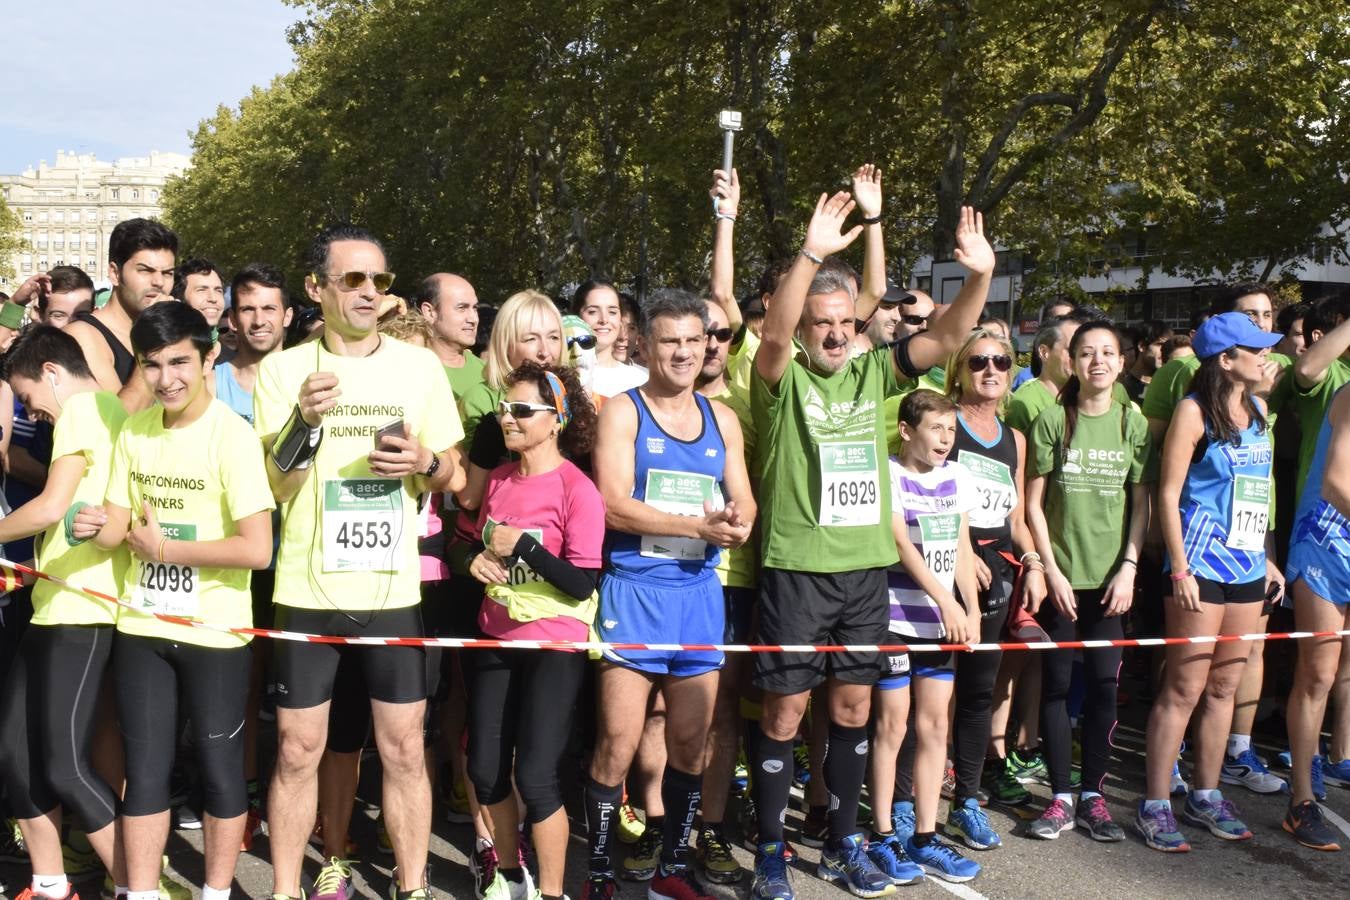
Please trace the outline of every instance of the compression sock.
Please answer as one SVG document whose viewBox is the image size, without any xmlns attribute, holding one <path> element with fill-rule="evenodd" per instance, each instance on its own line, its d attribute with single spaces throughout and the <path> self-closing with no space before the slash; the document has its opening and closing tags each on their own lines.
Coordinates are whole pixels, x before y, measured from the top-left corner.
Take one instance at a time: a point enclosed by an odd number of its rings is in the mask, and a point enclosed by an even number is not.
<svg viewBox="0 0 1350 900">
<path fill-rule="evenodd" d="M 667 764 L 664 772 L 661 786 L 662 802 L 665 812 L 662 830 L 661 862 L 666 871 L 678 865 L 688 863 L 690 837 L 701 798 L 702 776 L 683 772 Z"/>
<path fill-rule="evenodd" d="M 758 843 L 783 842 L 784 816 L 790 794 L 793 773 L 792 740 L 780 741 L 772 739 L 761 732 L 753 742 L 757 751 L 752 760 L 752 791 L 758 818 Z"/>
<path fill-rule="evenodd" d="M 622 785 L 609 786 L 600 784 L 592 779 L 587 779 L 584 798 L 590 855 L 589 871 L 593 875 L 612 875 L 613 868 L 610 856 L 610 848 L 615 828 L 617 810 L 622 805 L 623 793 Z"/>
<path fill-rule="evenodd" d="M 829 725 L 829 738 L 822 766 L 824 782 L 829 795 L 829 809 L 827 817 L 829 839 L 836 842 L 855 833 L 857 829 L 857 815 L 859 799 L 865 776 L 869 745 L 866 726 L 846 727 L 831 721 Z"/>
</svg>

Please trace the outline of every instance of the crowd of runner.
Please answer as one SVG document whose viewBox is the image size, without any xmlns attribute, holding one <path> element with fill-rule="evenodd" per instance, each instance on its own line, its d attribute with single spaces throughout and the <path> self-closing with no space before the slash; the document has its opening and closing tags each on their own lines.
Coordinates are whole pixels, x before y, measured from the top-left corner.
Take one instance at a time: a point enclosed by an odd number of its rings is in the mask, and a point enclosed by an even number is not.
<svg viewBox="0 0 1350 900">
<path fill-rule="evenodd" d="M 983 314 L 996 259 L 979 212 L 963 207 L 952 245 L 965 281 L 949 304 L 886 282 L 881 171 L 863 165 L 847 191 L 819 197 L 797 257 L 769 265 L 746 304 L 735 298 L 736 173 L 714 172 L 712 266 L 706 295 L 660 288 L 637 304 L 607 280 L 587 281 L 560 302 L 531 289 L 506 297 L 485 329 L 472 282 L 452 273 L 429 274 L 400 300 L 378 237 L 346 223 L 316 234 L 304 260 L 303 302 L 274 265 L 249 264 L 228 279 L 206 259 L 180 259 L 175 233 L 152 219 L 125 220 L 112 232 L 106 303 L 82 271 L 64 266 L 23 283 L 0 311 L 0 436 L 8 510 L 0 522 L 6 556 L 50 577 L 5 580 L 0 689 L 0 859 L 32 867 L 24 898 L 74 898 L 73 882 L 104 872 L 107 893 L 128 900 L 189 897 L 163 870 L 170 828 L 203 829 L 205 900 L 229 898 L 239 855 L 266 831 L 275 899 L 350 900 L 355 851 L 348 836 L 363 749 L 372 740 L 380 761 L 379 851 L 393 856 L 392 898 L 428 898 L 433 806 L 474 833 L 466 850 L 478 899 L 611 899 L 620 880 L 644 881 L 653 900 L 702 900 L 706 882 L 744 886 L 753 900 L 792 900 L 789 794 L 804 782 L 808 810 L 793 840 L 821 850 L 817 876 L 865 898 L 931 877 L 961 883 L 980 875 L 982 854 L 1004 844 L 984 806 L 1030 804 L 1033 782 L 1052 793 L 1024 837 L 1053 840 L 1066 831 L 1184 853 L 1188 830 L 1246 841 L 1239 793 L 1289 793 L 1283 829 L 1306 848 L 1340 849 L 1319 805 L 1328 781 L 1350 783 L 1350 657 L 1338 636 L 1299 641 L 1287 703 L 1289 782 L 1251 744 L 1267 649 L 1259 641 L 1183 644 L 1135 657 L 1150 673 L 1146 790 L 1129 822 L 1114 822 L 1102 792 L 1111 770 L 1121 646 L 1039 652 L 878 651 L 866 647 L 1264 633 L 1270 618 L 1309 632 L 1346 629 L 1350 584 L 1350 350 L 1350 296 L 1284 306 L 1265 284 L 1230 285 L 1184 334 L 1158 321 L 1126 333 L 1097 310 L 1060 300 L 1043 308 L 1028 367 L 1019 369 L 1008 324 Z M 608 644 L 606 651 L 252 639 L 250 626 L 351 639 L 425 636 Z M 740 828 L 755 864 L 744 872 L 725 827 L 733 791 L 744 790 Z M 588 835 L 588 870 L 564 871 L 574 821 Z M 564 806 L 564 758 L 582 758 L 580 796 Z M 728 655 L 707 647 L 744 642 L 800 649 Z M 861 275 L 837 255 L 861 239 Z M 261 746 L 259 721 L 275 716 L 275 747 Z M 303 873 L 310 842 L 327 862 Z"/>
</svg>

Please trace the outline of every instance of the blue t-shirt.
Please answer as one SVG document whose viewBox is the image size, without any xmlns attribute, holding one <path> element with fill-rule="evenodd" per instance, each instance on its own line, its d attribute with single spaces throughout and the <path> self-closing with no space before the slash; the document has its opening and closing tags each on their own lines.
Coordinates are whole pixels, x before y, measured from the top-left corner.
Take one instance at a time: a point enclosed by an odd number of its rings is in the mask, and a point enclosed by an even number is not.
<svg viewBox="0 0 1350 900">
<path fill-rule="evenodd" d="M 254 420 L 253 394 L 243 389 L 238 383 L 231 363 L 225 362 L 216 365 L 214 369 L 216 381 L 216 397 L 227 405 L 237 414 L 251 424 Z"/>
</svg>

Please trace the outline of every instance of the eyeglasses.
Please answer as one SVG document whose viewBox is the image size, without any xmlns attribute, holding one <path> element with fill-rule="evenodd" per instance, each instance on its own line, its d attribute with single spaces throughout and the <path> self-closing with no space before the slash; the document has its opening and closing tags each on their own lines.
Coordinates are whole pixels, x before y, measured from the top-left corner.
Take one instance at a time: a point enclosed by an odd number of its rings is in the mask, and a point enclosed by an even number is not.
<svg viewBox="0 0 1350 900">
<path fill-rule="evenodd" d="M 584 350 L 588 350 L 595 347 L 597 339 L 593 334 L 582 334 L 566 338 L 566 346 L 570 350 L 574 344 Z"/>
<path fill-rule="evenodd" d="M 1007 372 L 1011 368 L 1012 360 L 1010 356 L 1004 354 L 992 355 L 979 354 L 968 357 L 966 363 L 971 372 L 983 372 L 991 363 L 998 372 Z"/>
<path fill-rule="evenodd" d="M 926 324 L 928 320 L 928 316 L 923 316 L 912 314 L 905 314 L 901 316 L 901 321 L 905 324 L 911 326 L 918 326 Z"/>
<path fill-rule="evenodd" d="M 394 273 L 382 272 L 347 271 L 342 273 L 328 273 L 324 277 L 336 284 L 342 289 L 348 291 L 356 290 L 363 286 L 367 279 L 372 282 L 377 292 L 384 293 L 388 291 L 396 277 Z M 312 276 L 317 282 L 319 276 Z"/>
<path fill-rule="evenodd" d="M 501 400 L 498 404 L 500 415 L 510 415 L 513 419 L 520 420 L 531 418 L 537 412 L 545 412 L 557 414 L 557 409 L 552 406 L 522 402 L 516 402 Z"/>
<path fill-rule="evenodd" d="M 707 337 L 720 343 L 730 342 L 734 334 L 733 330 L 727 326 L 722 328 L 709 328 L 706 332 Z"/>
</svg>

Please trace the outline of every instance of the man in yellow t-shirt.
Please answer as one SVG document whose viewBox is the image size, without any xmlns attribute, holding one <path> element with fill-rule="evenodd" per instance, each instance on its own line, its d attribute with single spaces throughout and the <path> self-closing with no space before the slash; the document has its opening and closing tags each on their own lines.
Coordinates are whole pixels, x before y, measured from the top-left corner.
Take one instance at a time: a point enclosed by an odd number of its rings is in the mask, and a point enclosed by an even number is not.
<svg viewBox="0 0 1350 900">
<path fill-rule="evenodd" d="M 125 545 L 133 557 L 122 592 L 130 606 L 119 613 L 115 681 L 126 763 L 122 824 L 129 894 L 156 897 L 170 821 L 169 775 L 176 750 L 179 697 L 191 729 L 205 792 L 205 899 L 228 898 L 242 839 L 248 803 L 244 775 L 244 724 L 250 657 L 247 637 L 224 629 L 252 627 L 250 570 L 266 566 L 272 549 L 271 510 L 276 506 L 266 485 L 261 446 L 251 428 L 206 388 L 207 359 L 213 345 L 210 326 L 199 311 L 178 302 L 148 308 L 131 327 L 131 338 L 139 372 L 156 404 L 129 417 L 117 437 L 104 505 L 106 521 L 94 541 L 105 549 Z M 163 621 L 156 614 L 177 616 L 212 628 Z"/>
<path fill-rule="evenodd" d="M 327 229 L 313 240 L 307 260 L 306 293 L 324 309 L 324 338 L 268 357 L 261 364 L 255 388 L 255 428 L 263 439 L 271 488 L 282 509 L 282 532 L 276 567 L 276 625 L 286 631 L 359 637 L 421 635 L 417 494 L 455 489 L 462 478 L 451 450 L 463 434 L 449 384 L 436 354 L 378 334 L 378 298 L 392 283 L 381 244 L 366 230 L 346 225 Z M 268 802 L 275 894 L 299 897 L 302 855 L 314 822 L 317 770 L 325 742 L 333 683 L 341 656 L 349 654 L 361 665 L 370 694 L 373 724 L 383 763 L 384 816 L 397 864 L 398 897 L 425 897 L 425 866 L 431 822 L 431 794 L 421 739 L 426 698 L 425 653 L 420 647 L 358 646 L 284 642 L 274 649 L 279 753 Z M 319 879 L 350 879 L 349 869 L 338 860 Z"/>
<path fill-rule="evenodd" d="M 33 869 L 33 895 L 58 899 L 72 894 L 64 869 L 61 843 L 62 812 L 80 818 L 93 848 L 118 884 L 125 884 L 125 874 L 113 851 L 117 796 L 93 769 L 90 759 L 100 686 L 111 655 L 117 606 L 46 581 L 33 586 L 33 615 L 0 689 L 0 731 L 6 742 L 0 754 L 0 781 L 24 838 Z M 38 535 L 36 568 L 106 594 L 118 595 L 127 554 L 70 539 L 64 517 L 72 504 L 101 504 L 117 433 L 127 415 L 116 394 L 101 391 L 75 339 L 56 328 L 39 324 L 20 334 L 4 358 L 4 376 L 33 418 L 54 423 L 52 462 L 42 493 L 0 520 L 0 543 Z"/>
</svg>

